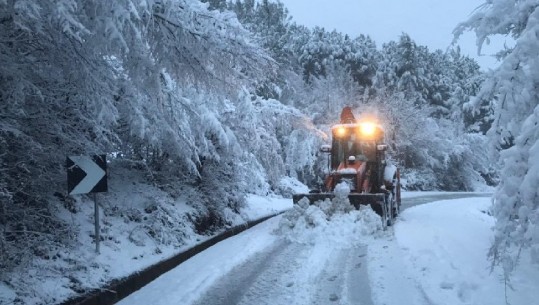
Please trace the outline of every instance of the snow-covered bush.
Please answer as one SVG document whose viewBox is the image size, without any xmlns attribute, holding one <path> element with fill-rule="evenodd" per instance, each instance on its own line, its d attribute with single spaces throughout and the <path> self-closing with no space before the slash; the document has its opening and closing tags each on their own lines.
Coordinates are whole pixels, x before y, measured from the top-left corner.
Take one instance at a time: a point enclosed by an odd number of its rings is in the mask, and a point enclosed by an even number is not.
<svg viewBox="0 0 539 305">
<path fill-rule="evenodd" d="M 419 191 L 428 190 L 435 190 L 439 188 L 436 182 L 436 176 L 432 169 L 427 168 L 423 169 L 410 169 L 404 168 L 401 173 L 401 184 L 403 189 L 408 190 L 421 190 Z"/>
<path fill-rule="evenodd" d="M 223 164 L 212 162 L 205 163 L 201 173 L 200 179 L 193 189 L 197 190 L 189 196 L 190 204 L 197 209 L 198 214 L 194 215 L 195 230 L 198 234 L 209 235 L 217 232 L 234 224 L 230 220 L 230 210 L 237 215 L 240 209 L 245 203 L 244 195 L 247 190 L 243 188 L 236 175 L 239 169 L 235 164 L 233 160 L 228 160 L 222 159 Z"/>
</svg>

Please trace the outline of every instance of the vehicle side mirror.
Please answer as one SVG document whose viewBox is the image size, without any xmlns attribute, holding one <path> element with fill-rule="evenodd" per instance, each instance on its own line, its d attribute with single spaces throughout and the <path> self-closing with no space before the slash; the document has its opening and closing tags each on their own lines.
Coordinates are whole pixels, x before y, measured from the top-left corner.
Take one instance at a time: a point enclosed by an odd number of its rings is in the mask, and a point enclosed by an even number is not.
<svg viewBox="0 0 539 305">
<path fill-rule="evenodd" d="M 378 144 L 377 146 L 377 150 L 380 151 L 386 151 L 388 147 L 388 145 L 386 144 Z"/>
<path fill-rule="evenodd" d="M 322 145 L 320 148 L 320 152 L 325 153 L 331 153 L 331 145 L 329 145 L 325 144 L 327 145 Z"/>
</svg>

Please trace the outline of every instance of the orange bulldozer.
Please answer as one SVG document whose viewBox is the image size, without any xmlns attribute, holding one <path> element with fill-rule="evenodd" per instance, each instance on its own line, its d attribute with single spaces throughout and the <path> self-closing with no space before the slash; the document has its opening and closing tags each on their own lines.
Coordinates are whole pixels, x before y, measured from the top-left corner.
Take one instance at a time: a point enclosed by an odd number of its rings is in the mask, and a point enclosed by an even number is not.
<svg viewBox="0 0 539 305">
<path fill-rule="evenodd" d="M 384 129 L 372 120 L 356 120 L 350 107 L 346 107 L 342 110 L 340 123 L 331 127 L 332 137 L 332 145 L 322 145 L 320 152 L 328 154 L 329 170 L 324 183 L 320 190 L 312 190 L 307 194 L 293 194 L 293 201 L 296 205 L 302 198 L 307 198 L 310 204 L 335 197 L 334 191 L 337 184 L 346 182 L 350 188 L 349 201 L 357 210 L 362 205 L 369 205 L 381 217 L 384 226 L 391 226 L 400 209 L 401 199 L 400 173 L 398 168 L 386 160 L 386 152 L 388 145 L 384 143 Z"/>
</svg>

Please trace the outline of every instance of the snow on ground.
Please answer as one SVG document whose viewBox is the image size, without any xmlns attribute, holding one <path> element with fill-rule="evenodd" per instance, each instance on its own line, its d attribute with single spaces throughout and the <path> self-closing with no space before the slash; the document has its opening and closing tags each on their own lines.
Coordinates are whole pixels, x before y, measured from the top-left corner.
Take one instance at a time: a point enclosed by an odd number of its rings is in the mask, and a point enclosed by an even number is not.
<svg viewBox="0 0 539 305">
<path fill-rule="evenodd" d="M 71 205 L 70 210 L 58 209 L 58 216 L 73 226 L 73 244 L 36 257 L 10 274 L 9 287 L 12 292 L 11 296 L 6 297 L 0 292 L 0 304 L 55 304 L 81 293 L 100 288 L 111 280 L 124 277 L 180 252 L 208 237 L 197 235 L 185 217 L 187 213 L 194 211 L 184 200 L 175 199 L 156 187 L 148 184 L 144 178 L 133 174 L 123 168 L 115 168 L 109 175 L 109 192 L 96 195 L 100 208 L 100 254 L 95 253 L 94 230 L 94 202 L 87 196 L 78 195 L 67 199 L 65 205 Z M 168 226 L 160 221 L 168 218 Z M 154 233 L 154 238 L 149 236 L 149 230 Z M 159 245 L 154 241 L 160 240 Z"/>
<path fill-rule="evenodd" d="M 493 193 L 491 191 L 483 192 L 454 192 L 434 191 L 404 191 L 400 194 L 402 199 L 412 198 L 432 196 L 437 196 L 441 195 L 445 196 L 452 195 L 460 195 L 473 194 L 482 195 L 480 194 L 489 195 Z"/>
<path fill-rule="evenodd" d="M 286 197 L 291 197 L 293 193 L 294 194 L 299 193 L 307 193 L 309 192 L 309 188 L 305 185 L 296 179 L 291 177 L 284 177 L 278 182 L 277 187 L 277 192 L 282 195 Z"/>
<path fill-rule="evenodd" d="M 124 300 L 119 304 L 190 304 L 203 295 L 205 291 L 236 266 L 256 257 L 260 253 L 284 241 L 297 245 L 298 260 L 305 260 L 305 267 L 296 272 L 295 288 L 301 287 L 305 290 L 297 300 L 313 300 L 312 292 L 308 287 L 321 271 L 313 266 L 331 263 L 333 254 L 367 247 L 368 275 L 374 304 L 424 304 L 451 305 L 468 304 L 489 305 L 506 304 L 505 285 L 500 267 L 491 271 L 491 265 L 487 258 L 487 252 L 493 237 L 492 226 L 495 220 L 487 214 L 490 204 L 490 198 L 472 198 L 440 201 L 406 209 L 401 214 L 395 226 L 385 231 L 380 231 L 381 223 L 371 210 L 351 211 L 346 202 L 346 190 L 338 190 L 335 201 L 320 202 L 316 205 L 298 204 L 282 216 L 275 217 L 249 230 L 220 243 L 189 260 Z M 62 261 L 42 261 L 29 271 L 31 277 L 20 275 L 20 284 L 32 287 L 37 292 L 34 298 L 24 298 L 25 304 L 52 303 L 47 301 L 67 296 L 73 280 L 97 283 L 139 270 L 201 241 L 203 237 L 193 235 L 192 241 L 181 248 L 160 247 L 161 254 L 156 252 L 156 246 L 151 244 L 138 245 L 127 241 L 128 237 L 116 236 L 121 228 L 108 227 L 113 238 L 102 243 L 102 254 L 94 255 L 91 240 L 91 208 L 85 206 L 77 215 L 86 219 L 85 238 L 79 253 L 60 253 L 65 258 L 89 262 L 85 265 L 63 266 L 70 277 L 63 277 L 54 272 Z M 507 289 L 507 301 L 514 305 L 535 305 L 539 296 L 539 266 L 531 264 L 528 253 L 523 252 L 521 264 L 511 276 L 512 289 Z M 291 199 L 274 198 L 251 195 L 241 213 L 242 218 L 251 220 L 292 208 Z M 0 282 L 0 304 L 11 304 L 16 296 L 12 288 Z M 405 192 L 403 198 L 423 196 L 448 195 L 440 192 L 417 193 Z M 159 194 L 149 193 L 153 197 Z"/>
<path fill-rule="evenodd" d="M 7 304 L 12 303 L 15 298 L 17 297 L 15 292 L 9 287 L 5 284 L 4 283 L 0 283 L 0 304 Z"/>
<path fill-rule="evenodd" d="M 359 210 L 355 210 L 348 200 L 348 195 L 350 191 L 348 184 L 340 183 L 335 190 L 335 198 L 331 200 L 319 201 L 310 206 L 308 198 L 303 198 L 292 210 L 285 213 L 280 225 L 278 232 L 287 239 L 293 242 L 308 244 L 327 243 L 331 243 L 332 248 L 339 247 L 352 247 L 359 246 L 365 237 L 375 234 L 381 230 L 382 224 L 379 217 L 370 207 L 366 207 Z"/>
<path fill-rule="evenodd" d="M 335 249 L 350 246 L 353 250 L 359 244 L 367 245 L 368 275 L 372 293 L 373 304 L 422 304 L 453 305 L 466 304 L 489 305 L 506 304 L 505 289 L 501 270 L 495 267 L 492 272 L 486 255 L 494 234 L 490 229 L 495 221 L 486 213 L 491 203 L 489 198 L 469 198 L 440 201 L 407 209 L 402 213 L 395 226 L 385 231 L 380 231 L 375 222 L 371 222 L 371 232 L 361 231 L 362 224 L 358 222 L 361 214 L 369 223 L 369 212 L 356 211 L 350 214 L 328 202 L 313 206 L 299 205 L 285 215 L 276 217 L 217 245 L 198 255 L 119 303 L 124 305 L 161 304 L 189 304 L 204 294 L 206 289 L 218 281 L 237 265 L 286 240 L 296 245 L 304 245 L 305 249 L 297 246 L 298 258 L 304 260 L 304 264 L 311 267 L 298 269 L 305 275 L 293 274 L 305 282 L 295 281 L 295 288 L 304 289 L 290 304 L 304 304 L 313 289 L 304 285 L 320 277 L 316 273 L 323 268 L 312 268 L 314 264 L 321 266 L 333 260 L 331 253 L 335 253 Z M 539 281 L 539 266 L 530 264 L 529 255 L 524 255 L 521 264 L 511 278 L 513 290 L 507 289 L 507 301 L 514 305 L 526 305 L 537 304 Z"/>
<path fill-rule="evenodd" d="M 244 219 L 249 220 L 255 220 L 267 216 L 281 212 L 292 208 L 293 204 L 292 199 L 288 198 L 283 198 L 278 196 L 270 197 L 251 194 L 246 197 L 247 205 L 242 209 L 240 213 Z"/>
<path fill-rule="evenodd" d="M 418 206 L 404 210 L 394 228 L 394 236 L 384 240 L 376 240 L 369 247 L 369 255 L 373 258 L 373 262 L 369 267 L 376 303 L 385 304 L 403 304 L 404 299 L 406 304 L 445 304 L 449 305 L 468 304 L 502 305 L 506 303 L 504 292 L 505 288 L 501 268 L 495 268 L 491 273 L 491 264 L 487 259 L 487 254 L 493 238 L 492 226 L 495 220 L 487 214 L 491 203 L 490 198 L 466 198 L 468 199 L 446 200 Z M 513 290 L 507 289 L 507 299 L 510 304 L 536 304 L 539 297 L 539 266 L 530 264 L 529 260 L 523 259 L 519 268 L 512 276 Z"/>
<path fill-rule="evenodd" d="M 309 205 L 306 199 L 285 214 L 274 218 L 212 247 L 184 263 L 120 302 L 119 305 L 157 304 L 191 304 L 203 296 L 207 289 L 216 284 L 233 269 L 258 254 L 273 248 L 285 247 L 285 262 L 275 264 L 283 269 L 269 277 L 276 282 L 286 273 L 286 282 L 283 289 L 293 290 L 294 294 L 291 299 L 281 292 L 272 299 L 272 304 L 282 304 L 287 301 L 296 304 L 310 304 L 316 291 L 312 281 L 317 280 L 320 272 L 338 249 L 359 247 L 361 236 L 369 236 L 381 229 L 381 220 L 369 209 L 354 211 L 347 198 L 350 189 L 343 183 L 336 191 L 336 198 L 332 201 L 320 202 L 316 205 Z M 296 265 L 288 270 L 288 265 Z M 351 236 L 357 237 L 352 241 Z"/>
<path fill-rule="evenodd" d="M 198 298 L 204 291 L 235 266 L 244 262 L 250 257 L 266 248 L 273 243 L 277 237 L 272 232 L 279 222 L 280 217 L 275 217 L 229 239 L 216 245 L 188 260 L 169 272 L 161 276 L 140 290 L 132 294 L 118 303 L 118 305 L 144 305 L 151 304 L 156 305 L 189 304 Z"/>
<path fill-rule="evenodd" d="M 187 214 L 195 210 L 181 197 L 174 198 L 158 188 L 147 184 L 145 179 L 118 168 L 110 172 L 109 183 L 109 193 L 96 195 L 101 206 L 100 211 L 101 235 L 100 254 L 95 254 L 94 231 L 94 213 L 93 202 L 86 196 L 77 196 L 73 202 L 74 213 L 63 210 L 61 216 L 80 232 L 72 250 L 59 249 L 53 253 L 47 253 L 48 257 L 37 257 L 11 274 L 9 283 L 0 283 L 0 304 L 51 304 L 58 303 L 79 293 L 99 288 L 114 279 L 125 277 L 188 249 L 210 237 L 196 234 Z M 240 211 L 240 215 L 229 213 L 232 225 L 238 225 L 289 209 L 292 205 L 292 200 L 275 196 L 274 198 L 251 195 L 247 197 L 247 205 Z M 152 232 L 154 236 L 150 237 L 148 232 Z M 154 240 L 160 240 L 158 245 Z"/>
</svg>

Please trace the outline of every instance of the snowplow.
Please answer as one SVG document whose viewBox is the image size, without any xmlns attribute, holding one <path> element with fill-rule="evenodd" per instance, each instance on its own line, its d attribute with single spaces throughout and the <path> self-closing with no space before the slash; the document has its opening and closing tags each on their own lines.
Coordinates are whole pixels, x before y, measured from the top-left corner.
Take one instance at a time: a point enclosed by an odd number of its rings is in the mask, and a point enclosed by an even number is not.
<svg viewBox="0 0 539 305">
<path fill-rule="evenodd" d="M 334 193 L 336 185 L 345 182 L 350 187 L 349 201 L 356 209 L 368 205 L 381 217 L 384 226 L 391 226 L 399 212 L 401 200 L 400 195 L 400 176 L 399 169 L 386 160 L 386 151 L 389 146 L 383 142 L 385 134 L 383 128 L 373 120 L 356 120 L 350 107 L 345 107 L 341 114 L 340 123 L 331 127 L 331 145 L 324 145 L 319 149 L 323 153 L 328 154 L 328 173 L 320 189 L 312 190 L 307 194 L 293 194 L 293 201 L 296 205 L 302 198 L 307 198 L 311 204 L 321 200 L 331 199 L 335 197 Z"/>
</svg>

